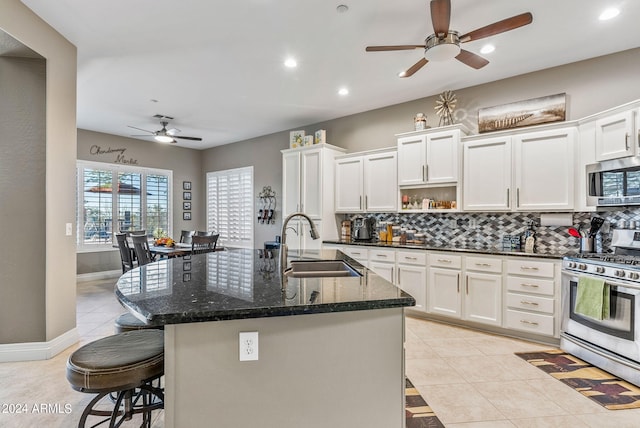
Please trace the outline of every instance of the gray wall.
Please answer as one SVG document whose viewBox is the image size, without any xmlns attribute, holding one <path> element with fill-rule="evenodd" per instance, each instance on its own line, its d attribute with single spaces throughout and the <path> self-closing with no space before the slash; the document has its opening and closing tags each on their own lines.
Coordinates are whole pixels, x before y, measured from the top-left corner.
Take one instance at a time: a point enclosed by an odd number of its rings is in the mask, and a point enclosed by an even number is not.
<svg viewBox="0 0 640 428">
<path fill-rule="evenodd" d="M 76 136 L 76 73 L 77 61 L 76 48 L 17 0 L 2 0 L 0 4 L 0 29 L 42 56 L 46 59 L 46 74 L 43 97 L 40 89 L 32 94 L 27 87 L 18 99 L 24 109 L 18 111 L 11 98 L 0 97 L 2 106 L 0 139 L 3 165 L 13 163 L 33 172 L 34 177 L 25 183 L 8 176 L 14 187 L 26 186 L 23 192 L 2 194 L 0 221 L 4 242 L 11 242 L 10 248 L 5 245 L 0 262 L 0 273 L 12 275 L 16 272 L 30 277 L 23 283 L 25 276 L 2 278 L 0 302 L 0 344 L 41 341 L 50 341 L 72 331 L 75 326 L 75 278 L 76 262 L 74 237 L 65 235 L 65 223 L 74 223 Z M 41 210 L 30 219 L 37 223 L 25 226 L 19 216 L 29 216 L 29 209 Z M 5 234 L 9 227 L 22 232 L 16 240 Z M 21 152 L 21 146 L 36 143 L 31 153 Z M 43 139 L 39 128 L 43 125 L 43 111 L 46 122 Z M 19 260 L 11 260 L 9 253 L 22 256 Z M 36 113 L 35 119 L 20 120 Z M 29 129 L 39 129 L 30 137 Z M 37 82 L 35 88 L 42 87 L 42 82 Z M 14 207 L 23 207 L 17 214 Z"/>
<path fill-rule="evenodd" d="M 4 250 L 0 262 L 0 324 L 2 328 L 1 343 L 44 340 L 45 324 L 45 272 L 46 254 L 42 239 L 46 234 L 45 223 L 46 201 L 45 194 L 46 152 L 45 119 L 46 63 L 44 59 L 0 57 L 0 156 L 0 234 L 5 242 L 28 244 L 28 252 Z M 7 328 L 19 318 L 22 329 Z M 25 311 L 31 315 L 24 318 Z"/>
<path fill-rule="evenodd" d="M 129 162 L 136 161 L 138 166 L 152 168 L 164 169 L 173 171 L 173 236 L 179 236 L 180 230 L 204 230 L 206 225 L 205 208 L 205 189 L 202 171 L 202 151 L 183 148 L 175 145 L 160 144 L 156 142 L 122 137 L 113 135 L 78 129 L 78 138 L 77 159 L 83 160 L 113 164 L 123 163 L 119 158 L 119 153 L 96 154 L 98 146 L 103 152 L 110 150 L 125 149 L 122 153 L 122 158 Z M 115 249 L 110 251 L 77 253 L 77 274 L 115 270 L 121 269 L 119 252 Z M 182 212 L 182 203 L 183 181 L 192 181 L 192 221 L 183 221 Z"/>
</svg>

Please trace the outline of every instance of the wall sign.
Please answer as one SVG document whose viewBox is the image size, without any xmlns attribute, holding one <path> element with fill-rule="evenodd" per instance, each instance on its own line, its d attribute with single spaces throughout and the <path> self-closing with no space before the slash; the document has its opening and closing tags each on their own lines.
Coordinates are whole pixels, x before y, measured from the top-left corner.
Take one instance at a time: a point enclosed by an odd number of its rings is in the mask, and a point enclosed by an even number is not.
<svg viewBox="0 0 640 428">
<path fill-rule="evenodd" d="M 109 147 L 105 149 L 98 145 L 92 145 L 90 149 L 90 154 L 94 156 L 111 155 L 115 154 L 117 156 L 113 161 L 114 163 L 130 165 L 138 165 L 138 160 L 130 157 L 128 159 L 125 155 L 126 148 L 114 148 Z"/>
</svg>

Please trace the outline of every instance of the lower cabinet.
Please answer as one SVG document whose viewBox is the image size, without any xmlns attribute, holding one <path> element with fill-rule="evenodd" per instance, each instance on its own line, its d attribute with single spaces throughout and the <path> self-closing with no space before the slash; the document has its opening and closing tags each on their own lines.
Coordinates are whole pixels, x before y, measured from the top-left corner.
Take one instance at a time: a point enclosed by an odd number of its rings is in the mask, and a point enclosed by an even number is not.
<svg viewBox="0 0 640 428">
<path fill-rule="evenodd" d="M 426 290 L 427 284 L 426 253 L 423 251 L 398 251 L 396 259 L 397 263 L 397 285 L 403 290 L 413 296 L 416 301 L 416 305 L 413 309 L 424 311 L 426 308 Z"/>
<path fill-rule="evenodd" d="M 368 268 L 388 281 L 396 284 L 396 251 L 392 249 L 377 249 L 373 248 L 368 250 Z"/>
<path fill-rule="evenodd" d="M 461 270 L 462 266 L 462 256 L 444 253 L 429 253 L 428 258 L 427 304 L 427 312 L 451 317 L 462 318 Z"/>
</svg>

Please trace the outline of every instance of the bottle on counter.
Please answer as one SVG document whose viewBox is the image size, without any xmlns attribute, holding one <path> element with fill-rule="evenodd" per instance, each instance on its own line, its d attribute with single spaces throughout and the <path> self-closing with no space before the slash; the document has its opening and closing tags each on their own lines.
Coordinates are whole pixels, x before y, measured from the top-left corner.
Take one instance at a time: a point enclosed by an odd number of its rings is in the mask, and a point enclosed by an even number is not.
<svg viewBox="0 0 640 428">
<path fill-rule="evenodd" d="M 386 228 L 386 233 L 387 231 L 386 237 L 386 241 L 389 243 L 391 243 L 393 239 L 393 226 L 391 222 L 388 222 Z"/>
<path fill-rule="evenodd" d="M 344 220 L 341 224 L 341 240 L 347 242 L 351 241 L 351 221 L 347 220 Z"/>
</svg>

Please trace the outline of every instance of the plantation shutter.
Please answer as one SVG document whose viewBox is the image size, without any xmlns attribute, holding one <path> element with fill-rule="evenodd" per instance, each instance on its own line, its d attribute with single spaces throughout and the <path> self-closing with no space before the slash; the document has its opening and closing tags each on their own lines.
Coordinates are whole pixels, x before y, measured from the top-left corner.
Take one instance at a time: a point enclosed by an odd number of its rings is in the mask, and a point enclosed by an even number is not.
<svg viewBox="0 0 640 428">
<path fill-rule="evenodd" d="M 207 230 L 220 234 L 220 242 L 225 246 L 243 248 L 253 248 L 253 221 L 254 217 L 253 186 L 253 167 L 235 169 L 207 173 Z"/>
</svg>

